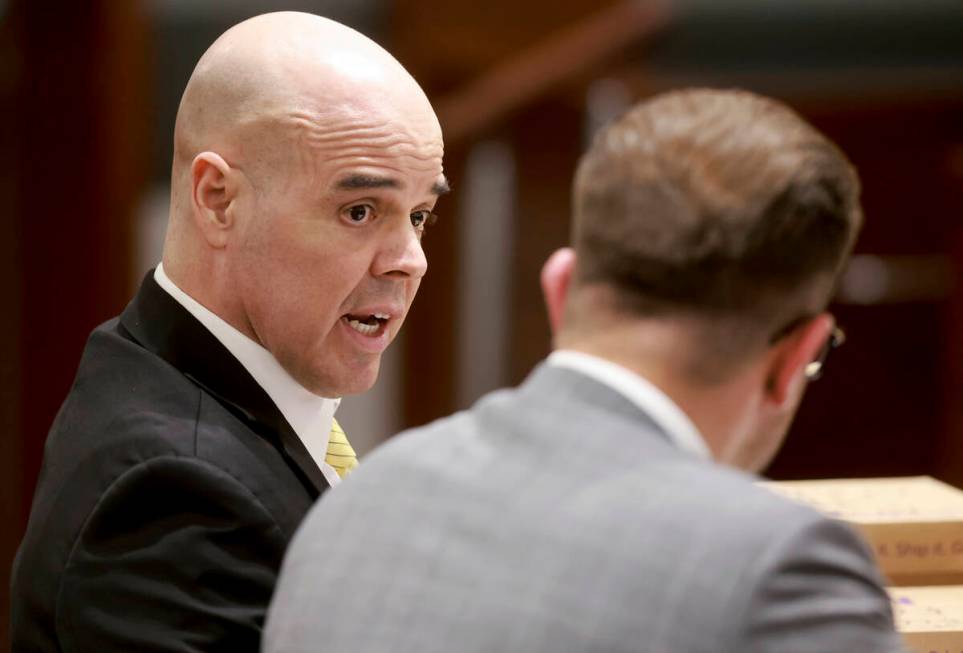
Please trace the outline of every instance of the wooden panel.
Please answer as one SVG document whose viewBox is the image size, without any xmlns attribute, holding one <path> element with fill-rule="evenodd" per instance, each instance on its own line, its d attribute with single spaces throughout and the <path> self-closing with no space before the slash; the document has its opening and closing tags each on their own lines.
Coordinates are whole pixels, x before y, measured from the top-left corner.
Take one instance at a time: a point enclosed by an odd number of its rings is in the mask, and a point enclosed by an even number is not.
<svg viewBox="0 0 963 653">
<path fill-rule="evenodd" d="M 949 394 L 963 392 L 963 386 L 950 391 L 948 367 L 959 336 L 948 331 L 952 296 L 932 300 L 865 306 L 837 306 L 833 308 L 850 337 L 828 368 L 825 377 L 811 387 L 785 447 L 769 471 L 776 478 L 935 473 L 956 484 L 963 484 L 960 466 L 944 466 L 945 449 L 958 450 L 959 444 L 950 442 L 949 417 L 962 410 Z M 950 175 L 947 160 L 950 146 L 963 140 L 963 102 L 918 103 L 904 102 L 866 106 L 802 106 L 803 112 L 840 144 L 861 171 L 867 220 L 856 251 L 874 254 L 945 256 L 957 270 L 963 268 L 963 260 L 953 246 L 963 208 L 960 180 Z"/>
<path fill-rule="evenodd" d="M 571 210 L 570 190 L 573 173 L 581 149 L 583 117 L 580 111 L 565 102 L 550 98 L 530 108 L 513 122 L 513 130 L 519 180 L 515 256 L 512 262 L 515 280 L 512 296 L 512 314 L 511 384 L 521 381 L 536 363 L 550 351 L 550 333 L 539 283 L 540 270 L 544 262 L 554 250 L 569 243 L 569 230 Z"/>
<path fill-rule="evenodd" d="M 141 25 L 131 3 L 102 2 L 64 6 L 60 12 L 49 13 L 35 3 L 24 3 L 22 13 L 24 66 L 19 93 L 22 131 L 17 152 L 20 174 L 18 212 L 24 280 L 23 305 L 24 400 L 23 421 L 26 438 L 26 476 L 31 492 L 45 434 L 71 383 L 87 333 L 100 322 L 118 313 L 129 297 L 129 267 L 132 215 L 142 166 L 140 140 L 133 132 L 144 126 L 143 75 L 136 63 L 144 61 Z"/>
<path fill-rule="evenodd" d="M 5 26 L 17 64 L 12 91 L 11 186 L 11 225 L 19 255 L 20 273 L 4 280 L 18 286 L 6 296 L 20 298 L 16 314 L 20 363 L 16 375 L 2 375 L 2 395 L 15 401 L 19 428 L 7 436 L 17 442 L 20 486 L 21 505 L 9 528 L 4 529 L 0 582 L 6 604 L 11 554 L 23 532 L 47 431 L 72 381 L 88 331 L 121 310 L 130 296 L 129 267 L 132 215 L 142 179 L 145 125 L 144 30 L 138 4 L 108 2 L 62 3 L 52 12 L 45 4 L 25 1 L 11 3 Z M 4 632 L 9 611 L 3 604 L 0 615 Z"/>
<path fill-rule="evenodd" d="M 21 392 L 20 383 L 21 367 L 20 344 L 21 319 L 20 298 L 22 277 L 20 268 L 19 221 L 7 217 L 0 221 L 0 291 L 4 300 L 6 318 L 0 321 L 0 433 L 0 512 L 3 528 L 0 537 L 0 649 L 9 650 L 8 637 L 10 566 L 18 544 L 23 520 L 23 441 L 21 435 Z M 15 105 L 16 81 L 21 71 L 11 23 L 0 23 L 0 133 L 0 142 L 7 144 L 15 142 L 17 131 L 15 123 Z M 9 147 L 0 147 L 0 205 L 7 208 L 7 216 L 14 215 L 18 178 L 15 152 Z"/>
<path fill-rule="evenodd" d="M 938 460 L 936 470 L 936 474 L 951 481 L 958 486 L 963 486 L 963 225 L 956 229 L 954 240 L 954 259 L 957 263 L 957 282 L 947 308 L 941 342 L 944 346 L 942 356 L 945 366 L 943 378 L 944 385 L 942 396 L 943 404 L 947 409 L 944 413 L 944 438 L 937 452 Z M 952 173 L 959 183 L 960 196 L 963 196 L 963 165 L 952 168 Z"/>
<path fill-rule="evenodd" d="M 528 3 L 509 0 L 493 0 L 485 3 L 459 1 L 440 3 L 428 3 L 417 0 L 395 0 L 388 48 L 432 94 L 458 86 L 497 62 L 520 51 L 549 34 L 605 7 L 618 4 L 619 0 L 596 2 L 589 0 L 558 0 L 549 7 L 539 2 Z"/>
<path fill-rule="evenodd" d="M 428 271 L 405 321 L 404 405 L 403 416 L 405 428 L 420 425 L 452 412 L 455 406 L 455 353 L 457 340 L 455 336 L 457 308 L 456 297 L 458 225 L 457 218 L 460 193 L 459 183 L 464 166 L 465 150 L 449 149 L 444 157 L 445 173 L 451 182 L 453 191 L 439 200 L 435 210 L 440 220 L 426 232 L 423 242 L 428 262 Z"/>
<path fill-rule="evenodd" d="M 625 51 L 661 31 L 668 22 L 670 14 L 666 2 L 625 0 L 599 10 L 537 41 L 516 54 L 505 59 L 442 98 L 436 105 L 447 139 L 457 141 L 470 137 L 520 108 L 536 102 L 549 93 L 583 78 L 602 64 L 619 58 Z"/>
</svg>

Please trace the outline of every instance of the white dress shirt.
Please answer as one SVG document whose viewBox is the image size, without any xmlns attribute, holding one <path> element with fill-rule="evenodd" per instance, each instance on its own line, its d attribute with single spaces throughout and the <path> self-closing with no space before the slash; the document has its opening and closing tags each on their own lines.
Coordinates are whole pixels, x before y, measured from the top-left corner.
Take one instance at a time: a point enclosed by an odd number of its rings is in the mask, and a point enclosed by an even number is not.
<svg viewBox="0 0 963 653">
<path fill-rule="evenodd" d="M 216 337 L 220 343 L 234 356 L 268 395 L 294 430 L 332 488 L 341 480 L 334 468 L 324 461 L 334 414 L 340 402 L 340 398 L 326 398 L 315 395 L 304 388 L 282 367 L 270 352 L 246 336 L 192 298 L 174 284 L 163 270 L 163 265 L 159 262 L 154 273 L 155 281 Z"/>
<path fill-rule="evenodd" d="M 556 350 L 547 359 L 548 364 L 577 371 L 601 383 L 622 395 L 637 406 L 657 424 L 668 436 L 675 446 L 684 451 L 704 459 L 711 459 L 711 453 L 700 433 L 690 419 L 667 395 L 654 385 L 639 375 L 613 362 L 584 353 L 570 350 Z"/>
</svg>

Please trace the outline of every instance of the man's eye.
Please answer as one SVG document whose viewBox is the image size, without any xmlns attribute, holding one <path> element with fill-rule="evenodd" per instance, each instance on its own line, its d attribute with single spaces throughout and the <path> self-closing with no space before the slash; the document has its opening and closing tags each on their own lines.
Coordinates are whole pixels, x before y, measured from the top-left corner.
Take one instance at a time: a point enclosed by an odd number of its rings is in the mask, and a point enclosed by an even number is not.
<svg viewBox="0 0 963 653">
<path fill-rule="evenodd" d="M 431 226 L 437 220 L 437 216 L 429 211 L 419 211 L 412 213 L 410 217 L 412 225 L 416 227 L 420 227 Z"/>
<path fill-rule="evenodd" d="M 359 223 L 364 222 L 370 218 L 372 214 L 372 208 L 367 205 L 358 205 L 348 208 L 348 217 L 352 222 Z"/>
</svg>

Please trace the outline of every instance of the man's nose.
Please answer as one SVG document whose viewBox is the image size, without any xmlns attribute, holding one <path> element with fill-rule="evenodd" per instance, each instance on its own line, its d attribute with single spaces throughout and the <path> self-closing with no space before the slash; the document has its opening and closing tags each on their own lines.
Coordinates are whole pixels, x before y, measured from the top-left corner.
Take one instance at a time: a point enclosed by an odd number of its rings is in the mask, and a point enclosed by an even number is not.
<svg viewBox="0 0 963 653">
<path fill-rule="evenodd" d="M 427 261 L 422 247 L 419 233 L 410 222 L 410 218 L 406 218 L 401 225 L 392 225 L 385 235 L 385 240 L 374 261 L 372 271 L 375 276 L 401 277 L 417 279 L 423 277 L 427 269 Z"/>
</svg>

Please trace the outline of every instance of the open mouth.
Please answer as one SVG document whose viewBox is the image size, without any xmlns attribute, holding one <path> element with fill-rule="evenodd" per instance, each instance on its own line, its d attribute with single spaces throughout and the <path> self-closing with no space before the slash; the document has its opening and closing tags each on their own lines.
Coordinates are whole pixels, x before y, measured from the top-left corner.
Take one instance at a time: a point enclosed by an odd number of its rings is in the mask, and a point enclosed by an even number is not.
<svg viewBox="0 0 963 653">
<path fill-rule="evenodd" d="M 349 327 L 362 334 L 368 336 L 374 336 L 381 333 L 390 318 L 389 315 L 378 313 L 373 314 L 359 315 L 345 314 L 341 319 L 345 321 Z"/>
</svg>

